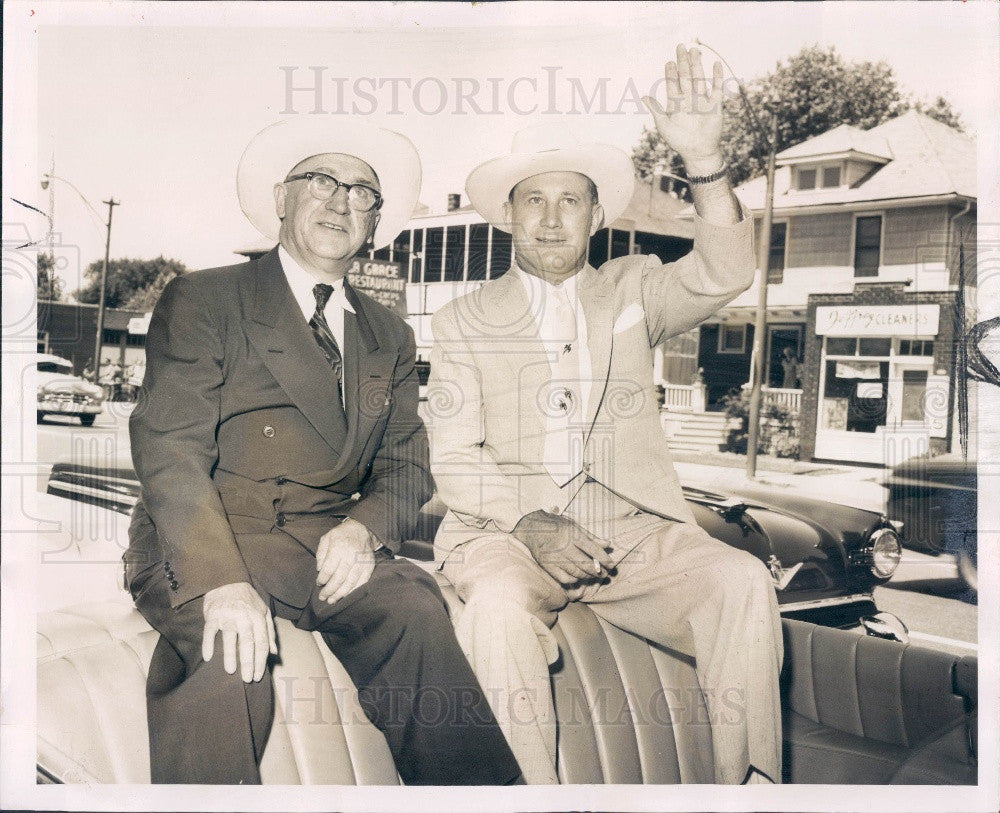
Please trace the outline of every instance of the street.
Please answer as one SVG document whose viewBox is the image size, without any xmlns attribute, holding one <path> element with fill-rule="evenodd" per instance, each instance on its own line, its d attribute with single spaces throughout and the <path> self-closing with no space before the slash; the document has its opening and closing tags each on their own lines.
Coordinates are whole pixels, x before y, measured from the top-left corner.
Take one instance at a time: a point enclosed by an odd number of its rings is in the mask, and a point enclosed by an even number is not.
<svg viewBox="0 0 1000 813">
<path fill-rule="evenodd" d="M 947 555 L 936 557 L 904 549 L 901 564 L 888 585 L 875 589 L 875 600 L 880 610 L 897 615 L 909 629 L 912 642 L 961 655 L 977 654 L 977 606 L 968 601 L 969 593 L 958 574 L 954 558 Z M 84 428 L 73 418 L 49 417 L 38 428 L 39 489 L 44 489 L 50 465 L 59 461 L 106 467 L 131 467 L 127 424 L 133 405 L 125 403 L 108 403 L 93 427 Z M 795 475 L 783 479 L 793 487 L 798 477 L 814 491 L 819 476 Z M 724 481 L 732 472 L 719 470 L 718 481 Z M 686 476 L 686 464 L 677 464 L 682 477 Z"/>
</svg>

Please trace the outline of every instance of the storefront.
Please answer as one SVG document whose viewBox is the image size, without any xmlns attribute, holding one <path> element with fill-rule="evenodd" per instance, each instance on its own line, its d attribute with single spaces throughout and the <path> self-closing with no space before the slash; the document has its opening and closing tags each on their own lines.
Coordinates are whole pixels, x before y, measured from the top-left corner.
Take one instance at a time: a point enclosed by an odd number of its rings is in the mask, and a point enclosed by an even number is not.
<svg viewBox="0 0 1000 813">
<path fill-rule="evenodd" d="M 812 369 L 804 381 L 802 428 L 804 457 L 890 465 L 919 453 L 946 450 L 950 439 L 952 347 L 952 294 L 906 294 L 899 285 L 864 287 L 853 296 L 854 302 L 844 302 L 845 296 L 810 296 L 809 331 L 806 366 Z"/>
</svg>

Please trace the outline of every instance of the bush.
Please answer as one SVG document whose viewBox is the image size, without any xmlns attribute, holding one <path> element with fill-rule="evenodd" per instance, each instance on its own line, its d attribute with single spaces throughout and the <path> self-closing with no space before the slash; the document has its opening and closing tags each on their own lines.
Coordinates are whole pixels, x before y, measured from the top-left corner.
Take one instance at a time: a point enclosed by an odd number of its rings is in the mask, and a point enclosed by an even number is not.
<svg viewBox="0 0 1000 813">
<path fill-rule="evenodd" d="M 789 458 L 797 458 L 799 453 L 798 424 L 799 413 L 765 400 L 761 410 L 761 419 L 757 445 L 757 453 Z M 733 426 L 729 429 L 723 450 L 740 454 L 748 454 L 750 390 L 732 390 L 723 399 L 725 414 L 733 421 L 738 421 L 738 425 Z"/>
</svg>

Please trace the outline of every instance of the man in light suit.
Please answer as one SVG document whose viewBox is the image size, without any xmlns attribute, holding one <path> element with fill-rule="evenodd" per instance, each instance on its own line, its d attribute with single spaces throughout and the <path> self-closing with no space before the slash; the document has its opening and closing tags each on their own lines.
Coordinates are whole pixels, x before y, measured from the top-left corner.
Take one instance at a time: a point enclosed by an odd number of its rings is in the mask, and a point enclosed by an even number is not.
<svg viewBox="0 0 1000 813">
<path fill-rule="evenodd" d="M 267 127 L 252 140 L 239 165 L 238 188 L 242 208 L 256 228 L 280 244 L 256 261 L 180 276 L 166 288 L 154 311 L 148 332 L 146 377 L 130 425 L 133 459 L 142 487 L 125 556 L 126 580 L 139 610 L 161 635 L 149 669 L 147 692 L 152 778 L 157 783 L 259 784 L 259 766 L 273 718 L 273 692 L 267 658 L 280 652 L 272 616 L 288 618 L 300 628 L 319 631 L 353 680 L 366 715 L 385 735 L 399 772 L 406 784 L 504 784 L 518 779 L 517 765 L 460 649 L 435 579 L 395 554 L 430 493 L 425 429 L 418 417 L 414 335 L 402 319 L 351 286 L 344 277 L 358 252 L 390 243 L 411 214 L 419 192 L 420 166 L 414 146 L 398 133 L 350 121 L 300 117 Z"/>
<path fill-rule="evenodd" d="M 469 199 L 489 223 L 512 233 L 516 259 L 510 272 L 444 307 L 435 315 L 429 402 L 433 408 L 431 465 L 440 496 L 449 508 L 435 539 L 436 558 L 465 603 L 456 630 L 530 784 L 559 781 L 548 665 L 558 660 L 558 646 L 549 628 L 568 601 L 584 601 L 605 621 L 693 657 L 712 723 L 716 782 L 780 782 L 781 737 L 778 677 L 782 656 L 780 622 L 769 574 L 757 559 L 707 536 L 687 508 L 660 425 L 653 375 L 653 347 L 693 327 L 750 285 L 755 270 L 751 220 L 732 194 L 718 147 L 721 128 L 721 68 L 717 63 L 709 92 L 704 93 L 700 53 L 682 48 L 665 70 L 671 112 L 646 99 L 662 137 L 685 161 L 696 213 L 694 251 L 674 264 L 663 265 L 652 255 L 617 258 L 596 269 L 586 263 L 589 238 L 623 211 L 633 191 L 633 167 L 627 155 L 613 146 L 576 144 L 565 132 L 536 127 L 517 134 L 512 154 L 481 164 L 467 179 Z"/>
</svg>

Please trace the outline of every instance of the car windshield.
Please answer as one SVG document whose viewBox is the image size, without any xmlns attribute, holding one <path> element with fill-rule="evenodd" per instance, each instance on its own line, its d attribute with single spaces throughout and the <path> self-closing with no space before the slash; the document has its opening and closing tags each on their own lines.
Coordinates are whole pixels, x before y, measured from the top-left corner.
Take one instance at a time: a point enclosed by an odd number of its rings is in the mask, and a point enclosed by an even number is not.
<svg viewBox="0 0 1000 813">
<path fill-rule="evenodd" d="M 49 361 L 37 362 L 37 372 L 54 373 L 69 373 L 72 369 L 72 365 L 68 364 L 61 364 Z"/>
</svg>

